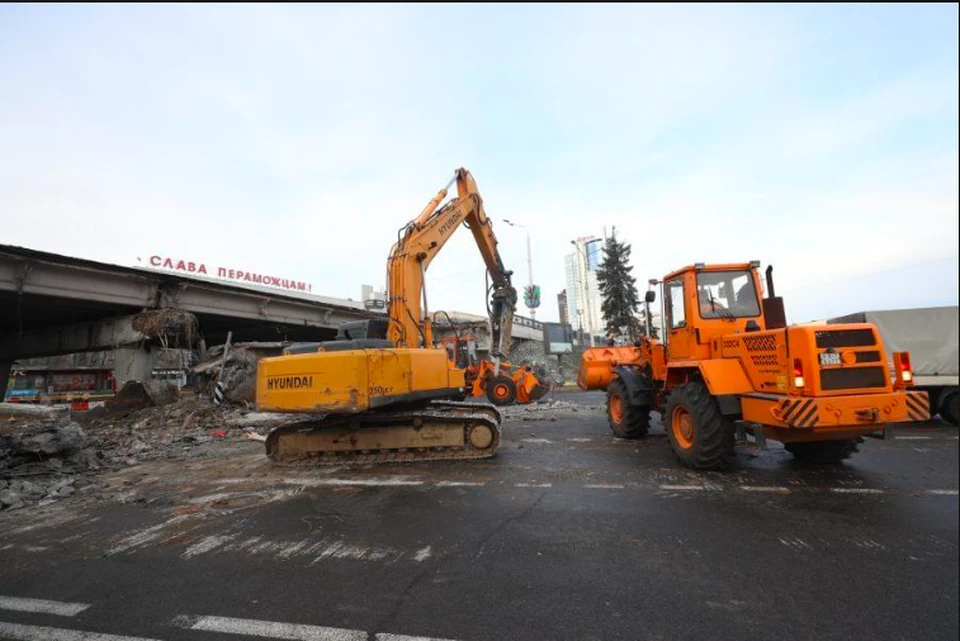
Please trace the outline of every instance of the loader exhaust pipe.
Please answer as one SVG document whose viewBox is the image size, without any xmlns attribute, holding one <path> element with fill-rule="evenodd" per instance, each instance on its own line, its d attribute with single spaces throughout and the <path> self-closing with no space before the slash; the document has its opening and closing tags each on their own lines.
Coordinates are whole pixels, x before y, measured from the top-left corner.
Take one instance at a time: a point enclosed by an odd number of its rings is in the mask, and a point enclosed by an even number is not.
<svg viewBox="0 0 960 641">
<path fill-rule="evenodd" d="M 765 329 L 782 329 L 787 327 L 787 323 L 784 306 L 783 299 L 775 295 L 775 289 L 772 275 L 773 269 L 773 265 L 768 265 L 766 271 L 767 297 L 761 301 L 765 324 Z"/>
</svg>

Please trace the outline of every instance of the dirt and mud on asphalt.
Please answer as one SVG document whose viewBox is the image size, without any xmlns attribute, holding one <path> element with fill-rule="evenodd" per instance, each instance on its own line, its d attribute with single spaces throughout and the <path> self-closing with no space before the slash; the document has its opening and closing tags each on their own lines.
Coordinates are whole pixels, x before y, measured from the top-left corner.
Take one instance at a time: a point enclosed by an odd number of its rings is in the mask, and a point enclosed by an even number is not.
<svg viewBox="0 0 960 641">
<path fill-rule="evenodd" d="M 766 450 L 740 443 L 731 469 L 701 473 L 678 465 L 656 415 L 649 436 L 636 442 L 613 438 L 599 393 L 564 393 L 538 405 L 506 408 L 500 451 L 492 459 L 394 464 L 277 466 L 247 434 L 265 434 L 278 418 L 239 408 L 223 409 L 193 399 L 116 414 L 2 420 L 3 438 L 18 438 L 17 462 L 5 458 L 0 478 L 39 484 L 49 494 L 54 479 L 75 478 L 72 495 L 24 500 L 22 507 L 0 511 L 0 581 L 12 596 L 91 604 L 89 618 L 73 622 L 73 628 L 159 639 L 183 638 L 168 622 L 201 615 L 409 633 L 463 641 L 492 641 L 505 638 L 576 639 L 653 638 L 744 639 L 956 638 L 957 430 L 938 421 L 897 427 L 895 441 L 867 441 L 856 456 L 840 466 L 802 466 L 776 443 Z M 29 615 L 7 612 L 8 625 L 58 625 Z M 71 458 L 90 451 L 102 467 L 94 470 Z M 477 616 L 477 602 L 490 604 L 497 617 Z M 689 613 L 665 605 L 680 600 L 694 604 Z M 88 443 L 77 449 L 75 422 Z M 57 474 L 37 468 L 59 461 Z"/>
<path fill-rule="evenodd" d="M 147 394 L 129 393 L 111 407 L 82 412 L 58 411 L 5 413 L 0 407 L 0 509 L 9 510 L 48 505 L 75 496 L 83 500 L 150 501 L 149 487 L 136 481 L 145 462 L 157 462 L 141 476 L 168 480 L 171 486 L 190 482 L 191 475 L 200 473 L 214 479 L 221 468 L 235 477 L 238 469 L 270 475 L 271 466 L 267 464 L 261 440 L 270 430 L 299 418 L 291 415 L 264 413 L 233 406 L 216 406 L 208 400 L 191 397 L 154 403 Z M 505 421 L 546 421 L 597 412 L 600 407 L 550 399 L 534 404 L 503 408 Z"/>
</svg>

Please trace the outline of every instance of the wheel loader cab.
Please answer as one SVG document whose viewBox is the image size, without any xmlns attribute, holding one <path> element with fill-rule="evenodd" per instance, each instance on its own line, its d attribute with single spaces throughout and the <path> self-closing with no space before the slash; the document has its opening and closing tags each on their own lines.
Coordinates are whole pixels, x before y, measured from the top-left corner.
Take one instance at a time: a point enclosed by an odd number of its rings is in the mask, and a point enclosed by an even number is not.
<svg viewBox="0 0 960 641">
<path fill-rule="evenodd" d="M 441 340 L 441 345 L 446 351 L 448 360 L 451 366 L 463 369 L 476 369 L 478 365 L 477 344 L 475 337 L 471 336 L 464 337 L 448 337 Z"/>
<path fill-rule="evenodd" d="M 671 362 L 713 358 L 713 340 L 722 335 L 762 330 L 766 325 L 760 299 L 760 282 L 755 263 L 706 266 L 699 264 L 675 271 L 664 278 L 663 289 L 667 341 L 667 360 Z"/>
</svg>

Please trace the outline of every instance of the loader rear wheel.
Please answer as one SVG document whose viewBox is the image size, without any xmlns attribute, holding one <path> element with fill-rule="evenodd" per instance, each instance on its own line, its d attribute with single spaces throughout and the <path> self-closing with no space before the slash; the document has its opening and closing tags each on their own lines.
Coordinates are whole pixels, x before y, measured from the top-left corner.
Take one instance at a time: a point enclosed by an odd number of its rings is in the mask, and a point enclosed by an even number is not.
<svg viewBox="0 0 960 641">
<path fill-rule="evenodd" d="M 516 399 L 517 390 L 515 382 L 511 378 L 501 375 L 489 378 L 486 384 L 486 394 L 491 403 L 498 406 L 503 406 L 513 404 Z"/>
<path fill-rule="evenodd" d="M 843 439 L 843 440 L 811 442 L 784 443 L 784 448 L 798 460 L 805 463 L 820 464 L 837 464 L 846 459 L 850 458 L 858 449 L 858 439 Z"/>
<path fill-rule="evenodd" d="M 648 432 L 650 424 L 650 408 L 631 404 L 626 387 L 622 381 L 616 380 L 609 385 L 607 392 L 607 401 L 608 417 L 611 429 L 618 438 L 634 440 L 644 437 Z"/>
<path fill-rule="evenodd" d="M 665 430 L 675 454 L 683 464 L 696 469 L 716 469 L 724 467 L 730 463 L 733 457 L 735 437 L 734 425 L 722 415 L 716 400 L 702 382 L 691 382 L 674 388 L 670 393 L 663 417 Z"/>
</svg>

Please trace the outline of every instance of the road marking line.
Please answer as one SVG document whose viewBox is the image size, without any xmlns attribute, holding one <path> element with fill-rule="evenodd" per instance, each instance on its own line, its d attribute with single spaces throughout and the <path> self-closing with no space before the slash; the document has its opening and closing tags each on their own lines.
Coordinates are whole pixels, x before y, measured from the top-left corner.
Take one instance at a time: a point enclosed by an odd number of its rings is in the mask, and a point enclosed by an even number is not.
<svg viewBox="0 0 960 641">
<path fill-rule="evenodd" d="M 553 441 L 543 438 L 526 438 L 520 440 L 525 443 L 542 444 L 552 444 Z"/>
<path fill-rule="evenodd" d="M 808 543 L 797 537 L 778 537 L 779 542 L 788 547 L 801 550 L 811 550 L 812 548 Z"/>
<path fill-rule="evenodd" d="M 860 538 L 852 537 L 847 539 L 856 546 L 862 549 L 886 550 L 885 546 L 878 542 L 868 538 Z"/>
<path fill-rule="evenodd" d="M 186 559 L 209 552 L 229 542 L 234 539 L 237 535 L 213 535 L 207 537 L 200 541 L 191 545 L 181 554 L 181 558 Z"/>
<path fill-rule="evenodd" d="M 426 546 L 415 553 L 414 557 L 413 557 L 415 561 L 420 562 L 424 561 L 432 556 L 432 550 L 431 546 Z"/>
<path fill-rule="evenodd" d="M 591 489 L 625 489 L 625 486 L 621 484 L 588 484 L 583 486 L 584 488 Z"/>
<path fill-rule="evenodd" d="M 486 482 L 478 482 L 456 481 L 440 481 L 436 483 L 436 487 L 482 487 L 486 485 Z"/>
<path fill-rule="evenodd" d="M 552 483 L 539 483 L 541 484 L 533 483 L 516 483 L 513 487 L 524 488 L 548 488 L 552 487 Z"/>
<path fill-rule="evenodd" d="M 328 558 L 378 561 L 394 555 L 398 559 L 405 554 L 404 552 L 390 548 L 374 548 L 362 547 L 348 544 L 343 541 L 338 541 L 329 544 L 318 554 L 310 564 L 313 565 Z M 312 553 L 314 549 L 308 550 Z"/>
<path fill-rule="evenodd" d="M 185 629 L 281 639 L 296 641 L 367 641 L 368 635 L 364 631 L 308 625 L 212 616 L 181 616 L 174 619 L 174 625 Z"/>
<path fill-rule="evenodd" d="M 71 603 L 49 600 L 13 597 L 5 596 L 0 596 L 0 609 L 35 613 L 39 613 L 70 617 L 75 615 L 90 607 L 90 604 L 76 603 Z"/>
<path fill-rule="evenodd" d="M 0 622 L 0 637 L 17 641 L 158 641 L 155 639 L 149 639 L 138 637 L 122 636 L 84 631 Z"/>
<path fill-rule="evenodd" d="M 703 491 L 708 489 L 705 486 L 701 485 L 660 485 L 659 488 L 660 490 L 671 491 Z"/>
<path fill-rule="evenodd" d="M 932 495 L 938 495 L 957 496 L 960 492 L 954 488 L 953 490 L 947 489 L 932 489 L 928 490 L 925 490 L 924 493 Z"/>
<path fill-rule="evenodd" d="M 743 491 L 754 492 L 764 492 L 771 493 L 790 494 L 790 488 L 779 486 L 742 486 L 739 488 Z"/>
<path fill-rule="evenodd" d="M 885 490 L 873 488 L 850 488 L 836 487 L 834 488 L 829 488 L 830 491 L 836 493 L 849 493 L 872 494 L 883 494 Z"/>
<path fill-rule="evenodd" d="M 189 515 L 177 515 L 161 523 L 145 529 L 130 536 L 124 539 L 116 546 L 105 553 L 109 556 L 114 555 L 129 551 L 146 545 L 163 535 L 163 530 L 167 527 L 185 521 Z"/>
<path fill-rule="evenodd" d="M 294 479 L 286 478 L 282 480 L 287 485 L 316 486 L 421 486 L 426 483 L 423 481 L 407 480 L 407 477 L 390 477 L 386 478 L 358 479 Z"/>
<path fill-rule="evenodd" d="M 933 438 L 929 436 L 895 436 L 893 440 L 930 440 Z"/>
<path fill-rule="evenodd" d="M 375 635 L 375 641 L 455 641 L 453 640 L 429 637 L 413 636 L 379 633 Z"/>
</svg>

